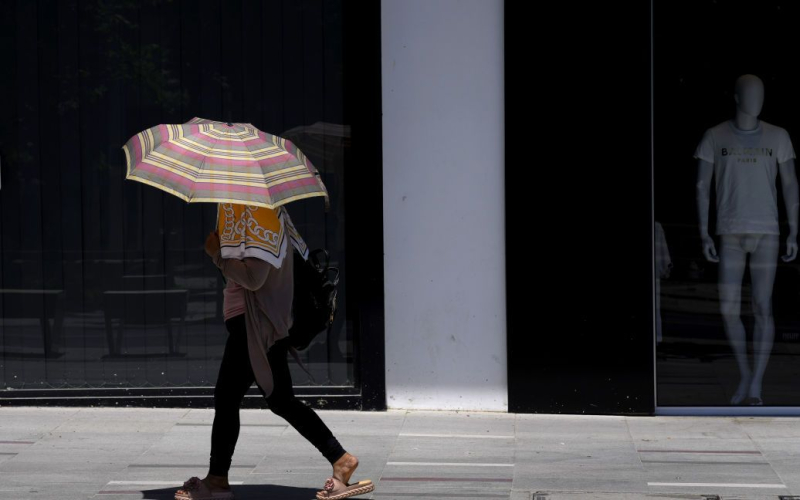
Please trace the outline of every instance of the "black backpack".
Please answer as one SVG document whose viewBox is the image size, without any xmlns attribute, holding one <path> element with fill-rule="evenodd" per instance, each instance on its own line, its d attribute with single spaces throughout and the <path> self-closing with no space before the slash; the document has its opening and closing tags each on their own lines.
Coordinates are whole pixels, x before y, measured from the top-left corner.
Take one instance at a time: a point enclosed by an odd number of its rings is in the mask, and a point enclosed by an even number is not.
<svg viewBox="0 0 800 500">
<path fill-rule="evenodd" d="M 293 324 L 289 331 L 289 345 L 300 351 L 306 349 L 317 335 L 331 328 L 337 311 L 337 287 L 339 279 L 339 269 L 329 266 L 330 257 L 327 251 L 323 249 L 318 249 L 310 253 L 307 260 L 303 259 L 299 252 L 293 251 L 294 280 L 294 290 L 292 310 L 293 318 Z"/>
</svg>

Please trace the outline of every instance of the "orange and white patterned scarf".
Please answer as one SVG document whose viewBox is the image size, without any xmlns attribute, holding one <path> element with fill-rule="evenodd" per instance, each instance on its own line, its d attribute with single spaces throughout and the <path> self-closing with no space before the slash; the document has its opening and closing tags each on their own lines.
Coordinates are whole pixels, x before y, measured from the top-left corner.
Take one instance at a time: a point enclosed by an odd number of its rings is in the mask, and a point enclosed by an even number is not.
<svg viewBox="0 0 800 500">
<path fill-rule="evenodd" d="M 287 252 L 289 240 L 305 260 L 308 256 L 308 248 L 295 228 L 286 209 L 282 206 L 274 210 L 259 206 L 225 203 L 218 204 L 217 227 L 220 240 L 221 254 L 223 258 L 241 259 L 248 257 L 260 258 L 279 269 Z"/>
</svg>

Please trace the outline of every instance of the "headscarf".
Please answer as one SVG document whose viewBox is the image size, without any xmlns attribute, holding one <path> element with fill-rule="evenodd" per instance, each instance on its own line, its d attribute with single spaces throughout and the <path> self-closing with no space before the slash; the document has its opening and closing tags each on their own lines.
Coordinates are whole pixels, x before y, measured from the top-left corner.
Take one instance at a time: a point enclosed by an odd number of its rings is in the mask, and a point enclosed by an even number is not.
<svg viewBox="0 0 800 500">
<path fill-rule="evenodd" d="M 217 227 L 220 240 L 221 257 L 240 259 L 247 257 L 254 257 L 265 261 L 277 268 L 281 267 L 283 260 L 287 254 L 289 240 L 305 260 L 308 256 L 308 248 L 295 228 L 287 211 L 283 206 L 273 209 L 251 205 L 220 203 L 218 207 L 218 218 Z"/>
</svg>

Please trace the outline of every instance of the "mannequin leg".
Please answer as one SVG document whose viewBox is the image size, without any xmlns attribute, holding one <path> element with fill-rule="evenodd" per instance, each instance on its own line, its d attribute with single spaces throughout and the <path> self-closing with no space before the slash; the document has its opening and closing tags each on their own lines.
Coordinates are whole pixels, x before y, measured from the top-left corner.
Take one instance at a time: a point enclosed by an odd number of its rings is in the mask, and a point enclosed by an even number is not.
<svg viewBox="0 0 800 500">
<path fill-rule="evenodd" d="M 731 404 L 740 404 L 747 395 L 751 379 L 751 371 L 748 360 L 745 329 L 740 316 L 741 308 L 741 285 L 746 263 L 746 253 L 741 247 L 741 235 L 722 235 L 721 240 L 718 287 L 720 298 L 720 309 L 723 319 L 725 332 L 736 359 L 740 374 L 740 382 L 736 392 L 731 399 Z"/>
<path fill-rule="evenodd" d="M 772 297 L 779 253 L 779 235 L 763 235 L 757 247 L 750 257 L 750 271 L 753 289 L 752 303 L 755 319 L 755 325 L 753 338 L 754 348 L 754 371 L 749 390 L 748 396 L 754 399 L 760 403 L 763 377 L 767 366 L 773 345 L 775 333 L 774 321 L 772 311 Z"/>
</svg>

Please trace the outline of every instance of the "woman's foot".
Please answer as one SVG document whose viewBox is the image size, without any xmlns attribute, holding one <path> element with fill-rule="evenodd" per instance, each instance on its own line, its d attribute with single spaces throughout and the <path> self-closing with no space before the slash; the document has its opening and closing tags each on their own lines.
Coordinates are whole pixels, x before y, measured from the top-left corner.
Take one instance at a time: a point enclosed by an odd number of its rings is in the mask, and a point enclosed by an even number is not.
<svg viewBox="0 0 800 500">
<path fill-rule="evenodd" d="M 184 482 L 183 486 L 176 493 L 174 498 L 184 500 L 197 497 L 211 492 L 211 494 L 224 494 L 233 499 L 233 494 L 226 476 L 214 476 L 209 474 L 206 478 L 201 479 L 195 476 Z"/>
<path fill-rule="evenodd" d="M 209 474 L 200 481 L 204 482 L 212 492 L 219 491 L 229 491 L 230 487 L 227 476 L 217 476 Z"/>
<path fill-rule="evenodd" d="M 359 464 L 358 458 L 348 453 L 344 455 L 333 464 L 333 476 L 348 485 L 349 481 L 353 473 Z"/>
</svg>

